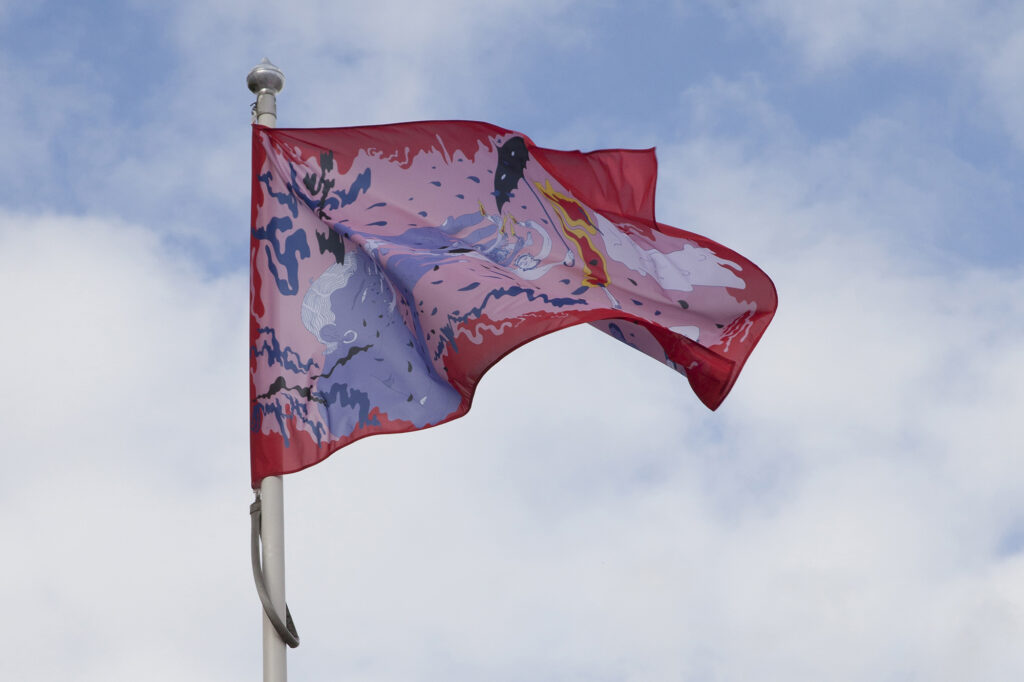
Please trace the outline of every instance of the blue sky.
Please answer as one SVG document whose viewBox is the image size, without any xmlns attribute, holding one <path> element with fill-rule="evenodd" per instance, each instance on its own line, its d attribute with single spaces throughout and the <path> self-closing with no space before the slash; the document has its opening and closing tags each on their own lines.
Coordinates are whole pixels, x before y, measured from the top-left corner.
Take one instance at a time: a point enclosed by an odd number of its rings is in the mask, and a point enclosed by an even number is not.
<svg viewBox="0 0 1024 682">
<path fill-rule="evenodd" d="M 590 329 L 569 329 L 516 351 L 486 376 L 469 417 L 422 433 L 367 439 L 286 481 L 289 597 L 304 643 L 289 656 L 293 679 L 410 680 L 1005 680 L 1024 675 L 1024 263 L 1024 8 L 1013 2 L 890 0 L 688 0 L 642 3 L 549 1 L 397 3 L 294 2 L 286 11 L 253 3 L 185 0 L 155 11 L 144 3 L 0 2 L 0 70 L 5 74 L 4 163 L 0 165 L 0 282 L 5 292 L 4 476 L 0 480 L 5 559 L 0 565 L 0 601 L 7 607 L 0 678 L 24 680 L 243 680 L 259 675 L 259 609 L 248 568 L 246 327 L 249 197 L 249 69 L 266 55 L 287 74 L 278 112 L 283 126 L 329 126 L 439 118 L 485 119 L 555 148 L 650 147 L 659 149 L 659 219 L 720 241 L 761 265 L 779 287 L 780 311 L 723 408 L 710 414 L 675 374 Z"/>
</svg>

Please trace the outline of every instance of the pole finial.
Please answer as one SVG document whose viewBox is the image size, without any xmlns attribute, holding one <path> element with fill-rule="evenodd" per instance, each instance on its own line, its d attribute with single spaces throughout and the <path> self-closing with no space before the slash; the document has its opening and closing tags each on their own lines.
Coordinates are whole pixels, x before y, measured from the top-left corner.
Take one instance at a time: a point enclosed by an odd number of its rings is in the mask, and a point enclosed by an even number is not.
<svg viewBox="0 0 1024 682">
<path fill-rule="evenodd" d="M 283 89 L 285 83 L 285 79 L 282 71 L 265 57 L 259 64 L 252 68 L 246 79 L 248 88 L 255 94 L 263 94 L 265 93 L 275 95 Z"/>
<path fill-rule="evenodd" d="M 263 60 L 258 63 L 252 70 L 246 78 L 246 83 L 249 87 L 249 91 L 258 94 L 264 93 L 277 94 L 285 88 L 285 75 L 277 68 L 271 64 L 269 59 L 263 56 Z"/>
<path fill-rule="evenodd" d="M 253 122 L 270 127 L 276 127 L 276 96 L 284 87 L 285 79 L 282 71 L 265 57 L 261 62 L 250 71 L 246 79 L 248 87 L 257 97 L 253 110 Z"/>
</svg>

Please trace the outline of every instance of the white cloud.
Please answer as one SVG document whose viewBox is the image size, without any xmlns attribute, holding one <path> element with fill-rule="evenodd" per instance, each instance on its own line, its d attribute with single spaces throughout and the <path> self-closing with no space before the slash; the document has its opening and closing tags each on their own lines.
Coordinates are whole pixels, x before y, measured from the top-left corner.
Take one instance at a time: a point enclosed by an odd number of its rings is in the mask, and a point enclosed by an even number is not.
<svg viewBox="0 0 1024 682">
<path fill-rule="evenodd" d="M 239 78 L 264 55 L 289 74 L 302 74 L 302 78 L 286 82 L 287 104 L 282 100 L 282 125 L 343 125 L 442 117 L 464 117 L 484 100 L 509 97 L 522 87 L 514 76 L 532 58 L 529 48 L 539 43 L 566 44 L 580 41 L 585 34 L 585 17 L 569 15 L 571 0 L 548 2 L 502 0 L 482 5 L 464 0 L 448 0 L 439 3 L 381 2 L 354 9 L 344 4 L 316 0 L 283 6 L 268 3 L 226 2 L 215 4 L 196 2 L 182 4 L 176 18 L 173 32 L 186 60 L 196 65 L 182 74 L 199 81 L 201 89 L 221 88 L 232 68 Z"/>
<path fill-rule="evenodd" d="M 741 13 L 739 6 L 723 3 L 732 16 L 754 15 L 778 24 L 814 68 L 832 68 L 866 55 L 872 55 L 923 62 L 941 55 L 974 49 L 980 40 L 995 38 L 1006 30 L 1005 21 L 1021 17 L 1010 2 L 978 3 L 967 0 L 901 0 L 886 2 L 879 0 L 827 0 L 815 3 L 805 3 L 794 0 L 763 0 Z"/>
<path fill-rule="evenodd" d="M 494 679 L 742 680 L 1013 679 L 1024 673 L 1024 511 L 1021 413 L 1024 408 L 1024 275 L 1019 266 L 989 267 L 967 249 L 964 231 L 986 222 L 982 200 L 1016 191 L 897 120 L 879 114 L 861 121 L 847 136 L 812 145 L 787 115 L 768 103 L 772 82 L 763 75 L 736 80 L 708 78 L 687 93 L 694 136 L 661 149 L 660 217 L 731 245 L 766 269 L 779 286 L 781 311 L 722 409 L 709 414 L 678 376 L 600 333 L 581 328 L 553 335 L 514 353 L 485 377 L 469 417 L 422 433 L 367 439 L 286 481 L 289 597 L 304 644 L 290 655 L 293 679 L 329 677 L 357 680 Z M 0 678 L 22 680 L 252 679 L 258 672 L 259 613 L 247 562 L 245 274 L 211 277 L 162 239 L 196 191 L 244 204 L 244 182 L 245 138 L 227 139 L 217 121 L 240 113 L 222 84 L 241 79 L 263 51 L 289 71 L 289 122 L 328 123 L 413 117 L 472 105 L 457 76 L 511 63 L 505 26 L 519 19 L 524 31 L 554 26 L 568 6 L 471 8 L 457 2 L 393 26 L 389 6 L 371 7 L 352 19 L 328 2 L 265 18 L 247 5 L 210 7 L 206 16 L 186 5 L 178 43 L 196 51 L 167 82 L 199 81 L 194 93 L 133 139 L 141 151 L 92 184 L 154 194 L 163 233 L 113 219 L 0 212 L 0 285 L 5 297 L 4 474 L 0 481 L 6 555 L 0 566 L 0 599 L 13 615 L 0 628 L 9 650 L 0 660 Z M 827 70 L 865 55 L 963 54 L 1000 107 L 1010 106 L 1017 46 L 1009 20 L 989 53 L 972 38 L 997 22 L 974 22 L 964 4 L 945 4 L 917 25 L 889 25 L 876 3 L 831 5 L 832 13 L 776 2 L 764 5 L 806 49 L 808 63 Z M 75 116 L 47 109 L 40 90 L 10 142 L 33 160 Z M 439 94 L 431 96 L 431 72 L 451 68 Z M 725 112 L 738 118 L 743 135 L 717 126 Z M 445 24 L 445 13 L 467 12 L 468 22 Z M 969 38 L 946 37 L 959 17 Z M 393 30 L 391 46 L 377 45 L 380 30 Z M 894 18 L 919 7 L 898 2 Z"/>
<path fill-rule="evenodd" d="M 999 113 L 1018 148 L 1024 149 L 1024 97 L 1020 85 L 1020 75 L 1024 66 L 1024 20 L 1016 24 L 1015 30 L 1003 41 L 996 43 L 981 68 L 981 78 L 985 88 L 986 98 L 991 106 Z"/>
<path fill-rule="evenodd" d="M 239 275 L 208 279 L 148 230 L 107 220 L 56 215 L 40 216 L 0 213 L 0 284 L 5 292 L 5 390 L 0 398 L 4 427 L 4 476 L 0 481 L 0 511 L 5 519 L 5 559 L 0 570 L 0 598 L 15 615 L 1 628 L 9 649 L 0 664 L 0 676 L 10 679 L 219 679 L 217 658 L 249 644 L 230 615 L 252 605 L 245 556 L 245 413 L 225 406 L 245 401 L 245 279 Z M 233 496 L 229 480 L 241 481 Z"/>
<path fill-rule="evenodd" d="M 158 431 L 160 447 L 184 446 L 188 441 L 183 430 L 193 419 L 187 414 L 209 414 L 217 403 L 207 390 L 245 367 L 239 360 L 233 367 L 223 362 L 233 357 L 228 344 L 245 343 L 239 329 L 244 316 L 245 284 L 241 275 L 207 280 L 187 259 L 166 245 L 153 232 L 113 220 L 75 218 L 56 214 L 40 217 L 6 213 L 2 217 L 2 280 L 5 291 L 18 293 L 4 314 L 18 332 L 8 339 L 7 351 L 18 360 L 8 375 L 20 392 L 6 395 L 4 412 L 34 435 L 12 444 L 29 446 L 39 433 L 55 446 L 75 442 L 79 448 L 97 445 L 96 455 L 109 446 L 99 436 L 139 443 Z M 134 460 L 135 455 L 117 446 L 111 454 Z M 75 440 L 76 431 L 93 435 L 96 439 Z"/>
<path fill-rule="evenodd" d="M 1019 147 L 1024 150 L 1024 109 L 1018 78 L 1024 59 L 1024 11 L 1019 3 L 1003 1 L 980 3 L 969 0 L 944 0 L 937 2 L 926 0 L 830 0 L 810 3 L 799 0 L 762 0 L 752 6 L 723 2 L 711 3 L 736 21 L 779 28 L 799 54 L 805 67 L 818 76 L 826 79 L 862 60 L 879 60 L 924 69 L 933 69 L 960 81 L 962 90 L 971 93 L 967 106 L 978 100 L 990 107 Z"/>
</svg>

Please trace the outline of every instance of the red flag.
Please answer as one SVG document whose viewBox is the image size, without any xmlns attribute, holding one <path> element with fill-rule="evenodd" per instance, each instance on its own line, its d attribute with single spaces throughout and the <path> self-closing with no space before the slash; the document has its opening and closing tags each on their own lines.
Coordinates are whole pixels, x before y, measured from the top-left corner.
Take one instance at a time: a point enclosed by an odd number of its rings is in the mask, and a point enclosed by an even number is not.
<svg viewBox="0 0 1024 682">
<path fill-rule="evenodd" d="M 585 321 L 684 374 L 700 400 L 713 410 L 723 401 L 775 311 L 777 294 L 770 279 L 748 260 L 709 239 L 660 224 L 654 218 L 656 162 L 653 150 L 558 151 L 537 147 L 526 136 L 484 123 L 444 121 L 335 129 L 253 128 L 250 367 L 252 481 L 304 469 L 363 436 L 420 429 L 453 420 L 469 411 L 476 384 L 489 367 L 522 343 Z"/>
</svg>

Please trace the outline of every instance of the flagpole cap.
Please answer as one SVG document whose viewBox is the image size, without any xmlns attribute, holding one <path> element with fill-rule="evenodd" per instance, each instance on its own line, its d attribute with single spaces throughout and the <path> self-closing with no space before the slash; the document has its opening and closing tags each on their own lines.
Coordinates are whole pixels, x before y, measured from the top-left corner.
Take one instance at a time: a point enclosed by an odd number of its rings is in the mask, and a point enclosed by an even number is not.
<svg viewBox="0 0 1024 682">
<path fill-rule="evenodd" d="M 258 94 L 268 94 L 275 95 L 283 89 L 285 82 L 283 72 L 265 57 L 261 62 L 250 71 L 247 77 L 247 85 L 251 92 Z"/>
</svg>

